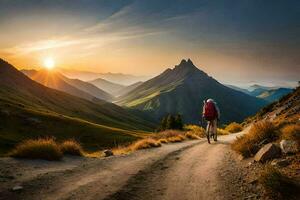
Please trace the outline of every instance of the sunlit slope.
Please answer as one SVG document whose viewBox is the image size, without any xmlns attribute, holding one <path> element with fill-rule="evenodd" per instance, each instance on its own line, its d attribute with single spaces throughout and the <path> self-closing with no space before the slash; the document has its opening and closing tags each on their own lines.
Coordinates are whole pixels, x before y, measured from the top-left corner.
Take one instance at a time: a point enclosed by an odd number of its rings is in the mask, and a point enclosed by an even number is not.
<svg viewBox="0 0 300 200">
<path fill-rule="evenodd" d="M 65 92 L 72 95 L 92 101 L 96 98 L 111 102 L 113 100 L 113 96 L 106 92 L 87 82 L 82 81 L 78 79 L 70 79 L 63 75 L 58 72 L 51 70 L 38 70 L 40 71 L 34 70 L 21 70 L 23 73 L 33 80 L 40 83 L 45 86 Z"/>
<path fill-rule="evenodd" d="M 140 109 L 151 113 L 158 119 L 159 119 L 168 113 L 181 113 L 185 122 L 190 123 L 199 123 L 201 115 L 203 102 L 204 99 L 211 98 L 215 99 L 218 103 L 221 110 L 221 120 L 223 123 L 227 123 L 231 121 L 241 121 L 246 117 L 258 111 L 266 102 L 238 91 L 229 88 L 223 85 L 193 65 L 193 64 L 190 60 L 186 61 L 184 60 L 173 69 L 168 69 L 158 76 L 143 83 L 135 89 L 119 98 L 118 104 L 123 106 Z"/>
<path fill-rule="evenodd" d="M 33 81 L 5 61 L 0 60 L 0 111 L 5 119 L 0 121 L 0 133 L 1 137 L 8 138 L 8 140 L 16 141 L 23 137 L 31 136 L 31 134 L 38 135 L 46 135 L 49 133 L 52 135 L 62 134 L 75 136 L 81 133 L 90 134 L 94 133 L 98 137 L 98 141 L 104 138 L 110 138 L 110 143 L 113 142 L 123 141 L 124 138 L 134 139 L 133 134 L 152 130 L 154 125 L 124 109 L 111 103 L 99 100 L 93 102 L 83 99 L 55 90 L 46 87 L 38 83 Z M 34 126 L 30 128 L 27 123 L 33 116 L 33 120 L 44 121 L 38 124 L 42 129 L 38 129 Z M 81 123 L 90 123 L 92 131 L 82 128 Z M 80 140 L 82 140 L 81 135 L 78 135 Z M 67 125 L 62 121 L 68 121 Z M 9 135 L 13 136 L 9 140 Z M 99 146 L 107 142 L 103 142 Z M 102 140 L 107 141 L 107 139 Z"/>
</svg>

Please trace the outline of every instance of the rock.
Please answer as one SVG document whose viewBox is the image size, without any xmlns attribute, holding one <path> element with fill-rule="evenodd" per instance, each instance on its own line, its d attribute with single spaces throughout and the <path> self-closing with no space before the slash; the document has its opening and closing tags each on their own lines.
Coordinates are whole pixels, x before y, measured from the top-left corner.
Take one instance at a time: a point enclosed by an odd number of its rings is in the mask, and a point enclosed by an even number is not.
<svg viewBox="0 0 300 200">
<path fill-rule="evenodd" d="M 16 186 L 15 186 L 11 189 L 14 191 L 19 191 L 23 189 L 23 186 L 18 185 Z"/>
<path fill-rule="evenodd" d="M 289 165 L 290 163 L 290 161 L 286 159 L 276 159 L 272 161 L 271 164 L 272 166 L 285 167 Z"/>
<path fill-rule="evenodd" d="M 256 154 L 254 158 L 255 161 L 264 163 L 265 162 L 268 160 L 276 158 L 280 156 L 281 152 L 280 148 L 274 144 L 270 143 L 265 145 L 256 153 Z"/>
<path fill-rule="evenodd" d="M 238 160 L 241 160 L 239 161 L 244 160 L 244 156 L 243 155 L 239 155 L 238 158 Z"/>
<path fill-rule="evenodd" d="M 105 157 L 113 156 L 113 152 L 110 150 L 106 150 L 104 151 Z"/>
<path fill-rule="evenodd" d="M 282 140 L 280 143 L 280 147 L 283 153 L 297 153 L 299 150 L 297 142 L 292 140 Z"/>
</svg>

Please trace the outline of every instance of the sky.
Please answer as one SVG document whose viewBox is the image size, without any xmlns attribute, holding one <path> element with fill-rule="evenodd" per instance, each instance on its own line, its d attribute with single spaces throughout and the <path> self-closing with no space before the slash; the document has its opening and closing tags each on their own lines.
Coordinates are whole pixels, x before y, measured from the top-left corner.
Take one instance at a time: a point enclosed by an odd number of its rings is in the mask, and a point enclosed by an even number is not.
<svg viewBox="0 0 300 200">
<path fill-rule="evenodd" d="M 295 85 L 300 78 L 300 1 L 295 0 L 160 0 L 52 0 L 0 0 L 0 57 L 20 68 L 39 68 L 43 66 L 44 61 L 50 58 L 54 60 L 56 67 L 61 68 L 105 73 L 109 72 L 148 76 L 157 75 L 167 68 L 176 65 L 184 58 L 190 58 L 201 69 L 221 82 L 239 85 L 251 83 L 261 83 L 269 85 Z"/>
</svg>

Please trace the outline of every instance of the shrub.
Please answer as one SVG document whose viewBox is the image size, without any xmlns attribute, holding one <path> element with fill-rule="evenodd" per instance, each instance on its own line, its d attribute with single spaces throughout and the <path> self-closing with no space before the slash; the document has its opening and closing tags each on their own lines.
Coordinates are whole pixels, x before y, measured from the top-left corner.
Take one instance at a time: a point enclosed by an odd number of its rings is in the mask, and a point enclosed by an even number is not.
<svg viewBox="0 0 300 200">
<path fill-rule="evenodd" d="M 240 153 L 245 157 L 249 157 L 255 154 L 263 144 L 274 141 L 276 139 L 277 135 L 276 129 L 272 122 L 266 121 L 262 121 L 254 124 L 252 126 L 248 133 L 238 138 L 232 143 L 231 148 Z"/>
<path fill-rule="evenodd" d="M 185 127 L 184 125 L 184 130 L 185 130 L 189 133 L 191 133 L 199 137 L 206 137 L 205 130 L 205 129 L 199 126 L 195 125 L 186 125 Z"/>
<path fill-rule="evenodd" d="M 167 138 L 168 141 L 173 143 L 180 142 L 181 142 L 186 139 L 185 138 L 183 135 L 178 135 L 176 136 L 175 136 Z"/>
<path fill-rule="evenodd" d="M 200 139 L 200 137 L 192 132 L 186 132 L 185 134 L 185 138 L 186 137 L 189 139 Z"/>
<path fill-rule="evenodd" d="M 46 138 L 48 139 L 39 139 L 33 140 L 35 139 L 26 140 L 17 145 L 12 151 L 12 152 L 8 154 L 13 157 L 20 158 L 38 159 L 53 160 L 59 160 L 62 158 L 63 154 L 61 150 L 59 145 L 55 142 L 55 140 L 51 138 Z"/>
<path fill-rule="evenodd" d="M 217 128 L 217 135 L 226 135 L 231 134 L 229 132 L 223 129 L 219 128 Z"/>
<path fill-rule="evenodd" d="M 173 130 L 165 130 L 167 131 L 163 131 L 158 133 L 151 137 L 154 139 L 168 139 L 168 138 L 180 135 L 183 135 L 184 133 L 183 131 Z"/>
<path fill-rule="evenodd" d="M 65 154 L 81 156 L 83 155 L 83 150 L 81 146 L 77 141 L 73 140 L 67 140 L 63 142 L 62 142 L 60 146 L 61 147 L 61 151 Z"/>
<path fill-rule="evenodd" d="M 151 138 L 145 138 L 147 139 L 143 139 L 136 142 L 131 145 L 130 144 L 130 149 L 133 150 L 145 149 L 155 147 L 160 147 L 161 145 L 162 144 L 158 141 Z"/>
<path fill-rule="evenodd" d="M 293 140 L 297 141 L 300 146 L 300 124 L 290 124 L 285 126 L 281 129 L 280 133 L 281 131 L 281 139 L 292 140 Z"/>
<path fill-rule="evenodd" d="M 173 130 L 182 130 L 183 128 L 183 124 L 181 115 L 178 114 L 175 116 L 169 114 L 165 117 L 163 117 L 161 121 L 159 126 L 158 131 Z"/>
<path fill-rule="evenodd" d="M 163 143 L 168 143 L 168 140 L 163 138 L 158 140 L 160 141 L 158 142 Z"/>
<path fill-rule="evenodd" d="M 259 182 L 263 185 L 269 195 L 275 199 L 289 199 L 295 195 L 298 191 L 300 189 L 299 186 L 290 179 L 284 175 L 277 169 L 272 166 L 268 165 L 267 165 L 262 173 L 260 179 L 259 177 Z"/>
<path fill-rule="evenodd" d="M 233 122 L 231 123 L 230 124 L 226 126 L 225 130 L 231 133 L 236 133 L 242 131 L 243 129 L 242 125 L 238 124 L 240 123 Z"/>
</svg>

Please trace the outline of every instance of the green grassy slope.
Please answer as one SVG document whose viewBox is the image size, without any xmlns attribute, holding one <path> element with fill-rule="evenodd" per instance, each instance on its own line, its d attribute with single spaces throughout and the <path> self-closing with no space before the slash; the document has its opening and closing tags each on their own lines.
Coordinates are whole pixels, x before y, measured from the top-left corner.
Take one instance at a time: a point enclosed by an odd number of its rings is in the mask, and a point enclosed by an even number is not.
<svg viewBox="0 0 300 200">
<path fill-rule="evenodd" d="M 33 81 L 17 70 L 5 61 L 0 60 L 0 112 L 4 120 L 0 120 L 0 135 L 3 141 L 8 141 L 6 145 L 10 146 L 14 143 L 24 138 L 41 135 L 54 135 L 60 138 L 72 136 L 80 140 L 84 145 L 89 146 L 82 137 L 82 134 L 93 135 L 92 140 L 100 146 L 105 146 L 117 142 L 130 141 L 144 131 L 151 131 L 154 126 L 153 124 L 141 118 L 122 108 L 111 103 L 99 100 L 93 102 L 83 99 L 55 90 L 46 87 Z M 43 121 L 39 123 L 40 129 L 34 126 L 28 126 L 27 122 L 31 117 L 38 121 Z M 6 143 L 2 141 L 1 148 L 5 149 Z"/>
<path fill-rule="evenodd" d="M 158 119 L 169 113 L 181 113 L 185 122 L 190 123 L 199 123 L 204 99 L 211 98 L 216 100 L 221 110 L 221 122 L 226 123 L 233 121 L 241 121 L 248 116 L 255 113 L 261 107 L 267 103 L 262 100 L 224 86 L 208 75 L 194 66 L 190 60 L 186 61 L 184 60 L 173 69 L 168 69 L 160 75 L 145 82 L 129 93 L 119 98 L 118 104 L 124 106 L 138 109 L 148 111 L 154 115 Z"/>
</svg>

